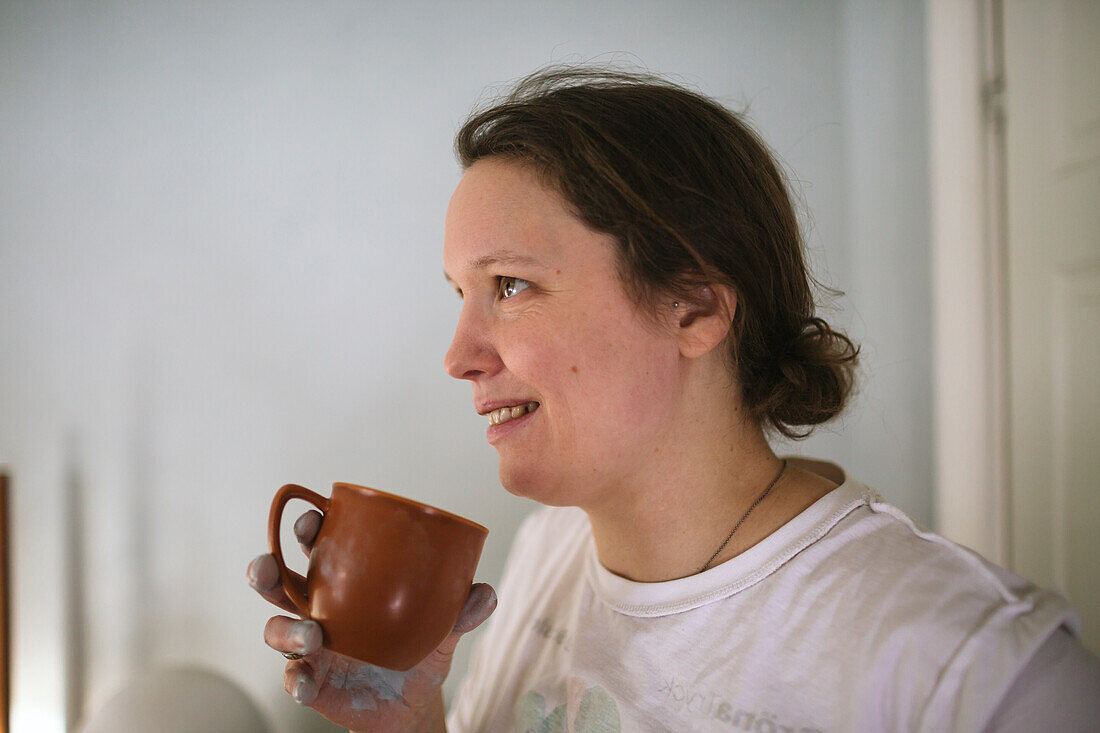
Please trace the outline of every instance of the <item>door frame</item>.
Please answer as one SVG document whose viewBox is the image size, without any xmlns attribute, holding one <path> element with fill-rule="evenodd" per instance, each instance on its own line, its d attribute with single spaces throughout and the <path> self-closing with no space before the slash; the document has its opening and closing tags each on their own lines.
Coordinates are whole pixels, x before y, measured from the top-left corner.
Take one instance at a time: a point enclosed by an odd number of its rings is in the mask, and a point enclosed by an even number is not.
<svg viewBox="0 0 1100 733">
<path fill-rule="evenodd" d="M 1005 232 L 1001 0 L 929 0 L 926 6 L 926 61 L 929 107 L 933 336 L 933 370 L 934 522 L 936 531 L 1004 566 L 1009 562 L 1010 495 L 1007 369 L 1007 252 Z"/>
</svg>

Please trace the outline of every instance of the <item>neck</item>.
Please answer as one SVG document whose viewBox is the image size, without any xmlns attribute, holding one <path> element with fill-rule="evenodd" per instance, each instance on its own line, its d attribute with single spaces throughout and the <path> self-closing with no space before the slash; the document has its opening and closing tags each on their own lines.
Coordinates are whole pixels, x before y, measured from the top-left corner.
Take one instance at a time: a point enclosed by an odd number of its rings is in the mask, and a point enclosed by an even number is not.
<svg viewBox="0 0 1100 733">
<path fill-rule="evenodd" d="M 664 441 L 658 458 L 633 473 L 628 486 L 618 491 L 600 491 L 600 496 L 610 498 L 584 508 L 589 516 L 600 562 L 612 572 L 632 580 L 652 583 L 696 574 L 729 535 L 731 529 L 778 474 L 782 464 L 769 447 L 760 426 L 732 414 L 718 430 L 713 416 L 700 415 L 696 410 L 692 420 L 679 424 L 674 441 Z M 789 477 L 785 476 L 753 512 L 713 562 L 712 567 L 746 548 L 744 539 L 761 539 L 761 527 L 773 527 L 776 517 L 773 508 Z"/>
</svg>

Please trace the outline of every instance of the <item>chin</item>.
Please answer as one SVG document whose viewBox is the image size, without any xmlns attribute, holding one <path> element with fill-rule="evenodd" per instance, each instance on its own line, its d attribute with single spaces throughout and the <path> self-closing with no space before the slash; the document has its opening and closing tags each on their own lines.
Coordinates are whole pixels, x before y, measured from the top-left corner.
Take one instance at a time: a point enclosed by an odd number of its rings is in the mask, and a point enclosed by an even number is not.
<svg viewBox="0 0 1100 733">
<path fill-rule="evenodd" d="M 550 477 L 545 470 L 533 469 L 529 466 L 523 468 L 508 466 L 503 460 L 500 465 L 499 478 L 502 486 L 513 495 L 532 500 L 544 505 L 553 506 L 569 506 L 577 504 L 575 492 L 570 490 L 571 484 L 562 481 L 560 477 Z"/>
</svg>

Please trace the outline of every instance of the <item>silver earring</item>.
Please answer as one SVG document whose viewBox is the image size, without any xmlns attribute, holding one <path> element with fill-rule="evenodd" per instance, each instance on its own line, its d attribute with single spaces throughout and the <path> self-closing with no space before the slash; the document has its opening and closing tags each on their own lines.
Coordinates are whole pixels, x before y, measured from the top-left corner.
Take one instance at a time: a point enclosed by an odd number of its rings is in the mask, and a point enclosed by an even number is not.
<svg viewBox="0 0 1100 733">
<path fill-rule="evenodd" d="M 678 308 L 679 306 L 680 305 L 678 301 L 674 301 L 672 305 L 673 308 Z"/>
</svg>

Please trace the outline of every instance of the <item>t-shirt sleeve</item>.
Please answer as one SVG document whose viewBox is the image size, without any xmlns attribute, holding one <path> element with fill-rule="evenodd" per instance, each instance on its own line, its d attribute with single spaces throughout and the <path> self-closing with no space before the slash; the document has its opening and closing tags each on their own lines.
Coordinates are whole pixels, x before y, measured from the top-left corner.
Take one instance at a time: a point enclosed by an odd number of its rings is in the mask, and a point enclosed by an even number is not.
<svg viewBox="0 0 1100 733">
<path fill-rule="evenodd" d="M 1064 628 L 1059 628 L 1043 644 L 1019 673 L 985 729 L 987 733 L 1020 733 L 1042 730 L 1074 732 L 1095 731 L 1100 725 L 1100 660 L 1091 654 Z"/>
<path fill-rule="evenodd" d="M 1021 673 L 1053 634 L 1062 628 L 1079 629 L 1079 617 L 1059 595 L 1031 586 L 1024 592 L 1016 592 L 985 615 L 981 623 L 966 636 L 940 675 L 935 689 L 925 708 L 919 728 L 923 730 L 983 730 Z"/>
</svg>

